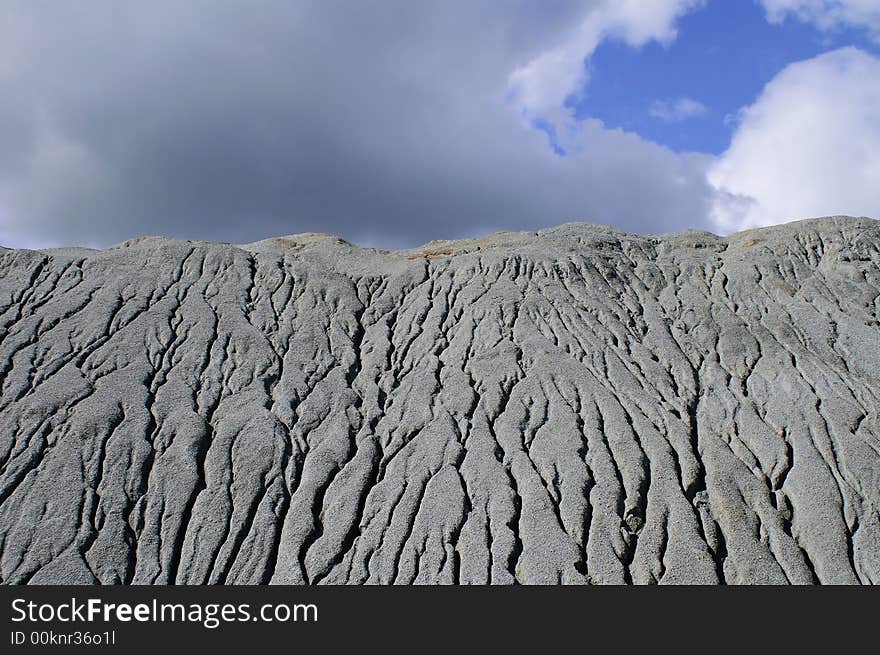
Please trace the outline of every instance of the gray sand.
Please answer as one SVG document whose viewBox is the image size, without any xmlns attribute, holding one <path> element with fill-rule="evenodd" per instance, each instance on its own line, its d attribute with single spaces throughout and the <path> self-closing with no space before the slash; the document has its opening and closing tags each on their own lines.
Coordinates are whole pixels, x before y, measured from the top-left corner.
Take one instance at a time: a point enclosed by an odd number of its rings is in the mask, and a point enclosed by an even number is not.
<svg viewBox="0 0 880 655">
<path fill-rule="evenodd" d="M 145 237 L 104 250 L 0 251 L 0 581 L 7 583 L 598 583 L 880 583 L 880 222 L 831 217 L 720 237 L 699 231 L 651 238 L 582 223 L 531 233 L 505 233 L 397 252 L 361 249 L 329 235 L 299 235 L 240 246 Z"/>
</svg>

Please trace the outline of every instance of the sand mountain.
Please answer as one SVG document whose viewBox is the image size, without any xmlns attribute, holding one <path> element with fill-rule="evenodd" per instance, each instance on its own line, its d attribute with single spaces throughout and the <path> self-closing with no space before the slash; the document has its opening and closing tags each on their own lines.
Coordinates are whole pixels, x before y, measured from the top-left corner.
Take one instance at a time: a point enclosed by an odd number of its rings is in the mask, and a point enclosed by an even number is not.
<svg viewBox="0 0 880 655">
<path fill-rule="evenodd" d="M 296 235 L 241 246 L 146 237 L 103 250 L 69 249 L 34 251 L 0 249 L 0 581 L 7 583 L 879 583 L 880 563 L 880 222 L 829 217 L 722 237 L 700 232 L 645 237 L 595 225 L 570 224 L 536 233 L 505 233 L 393 252 L 359 248 L 329 235 Z"/>
</svg>

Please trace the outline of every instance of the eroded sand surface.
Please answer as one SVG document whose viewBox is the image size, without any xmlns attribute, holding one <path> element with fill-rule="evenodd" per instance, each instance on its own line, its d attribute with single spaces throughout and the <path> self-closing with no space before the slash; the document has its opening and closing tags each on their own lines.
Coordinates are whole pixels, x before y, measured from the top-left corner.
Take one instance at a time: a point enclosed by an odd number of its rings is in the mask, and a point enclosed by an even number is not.
<svg viewBox="0 0 880 655">
<path fill-rule="evenodd" d="M 880 573 L 880 222 L 838 218 L 802 222 L 720 238 L 703 232 L 651 238 L 578 223 L 536 233 L 505 233 L 396 253 L 361 249 L 326 235 L 299 235 L 242 246 L 145 238 L 103 250 L 0 251 L 0 580 L 5 583 L 879 583 Z"/>
</svg>

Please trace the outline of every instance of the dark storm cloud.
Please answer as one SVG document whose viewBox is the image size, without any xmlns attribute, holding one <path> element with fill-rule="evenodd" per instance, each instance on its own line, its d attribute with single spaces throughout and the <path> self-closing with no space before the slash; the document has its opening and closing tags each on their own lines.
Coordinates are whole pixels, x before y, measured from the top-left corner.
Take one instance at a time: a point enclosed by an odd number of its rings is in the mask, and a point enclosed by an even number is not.
<svg viewBox="0 0 880 655">
<path fill-rule="evenodd" d="M 104 245 L 145 233 L 240 242 L 305 231 L 335 232 L 357 242 L 393 247 L 502 229 L 534 229 L 575 219 L 611 223 L 627 229 L 656 232 L 704 224 L 710 194 L 701 157 L 680 155 L 591 121 L 580 126 L 573 155 L 557 157 L 542 132 L 527 128 L 505 98 L 509 73 L 545 49 L 586 10 L 584 2 L 275 2 L 27 2 L 6 2 L 0 32 L 0 243 L 7 245 L 89 244 Z"/>
</svg>

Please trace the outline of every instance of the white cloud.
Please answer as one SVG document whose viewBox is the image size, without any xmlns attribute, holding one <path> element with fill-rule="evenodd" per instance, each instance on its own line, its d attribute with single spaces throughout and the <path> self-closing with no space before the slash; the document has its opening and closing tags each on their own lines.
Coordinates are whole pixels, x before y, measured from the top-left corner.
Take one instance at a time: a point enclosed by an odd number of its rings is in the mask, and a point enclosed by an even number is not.
<svg viewBox="0 0 880 655">
<path fill-rule="evenodd" d="M 610 38 L 618 39 L 636 48 L 652 41 L 668 43 L 676 38 L 676 21 L 683 15 L 704 4 L 704 0 L 655 0 L 649 3 L 638 0 L 598 0 L 591 4 L 583 19 L 555 46 L 541 53 L 513 71 L 509 79 L 511 98 L 527 121 L 543 120 L 556 124 L 570 123 L 571 115 L 564 106 L 567 98 L 582 92 L 588 80 L 586 63 L 603 40 Z"/>
<path fill-rule="evenodd" d="M 704 115 L 707 110 L 706 106 L 702 103 L 689 97 L 682 97 L 674 100 L 658 100 L 653 102 L 649 110 L 651 116 L 665 122 L 672 123 L 681 122 L 691 118 L 695 118 Z"/>
<path fill-rule="evenodd" d="M 880 216 L 880 59 L 854 48 L 843 48 L 788 66 L 769 83 L 755 103 L 744 110 L 730 147 L 709 170 L 709 180 L 719 193 L 711 216 L 719 230 L 730 231 L 814 216 L 843 214 Z"/>
<path fill-rule="evenodd" d="M 868 29 L 874 39 L 880 41 L 880 2 L 876 0 L 761 0 L 771 22 L 781 22 L 791 15 L 802 21 L 811 23 L 823 31 L 838 29 L 842 27 L 862 27 Z"/>
</svg>

